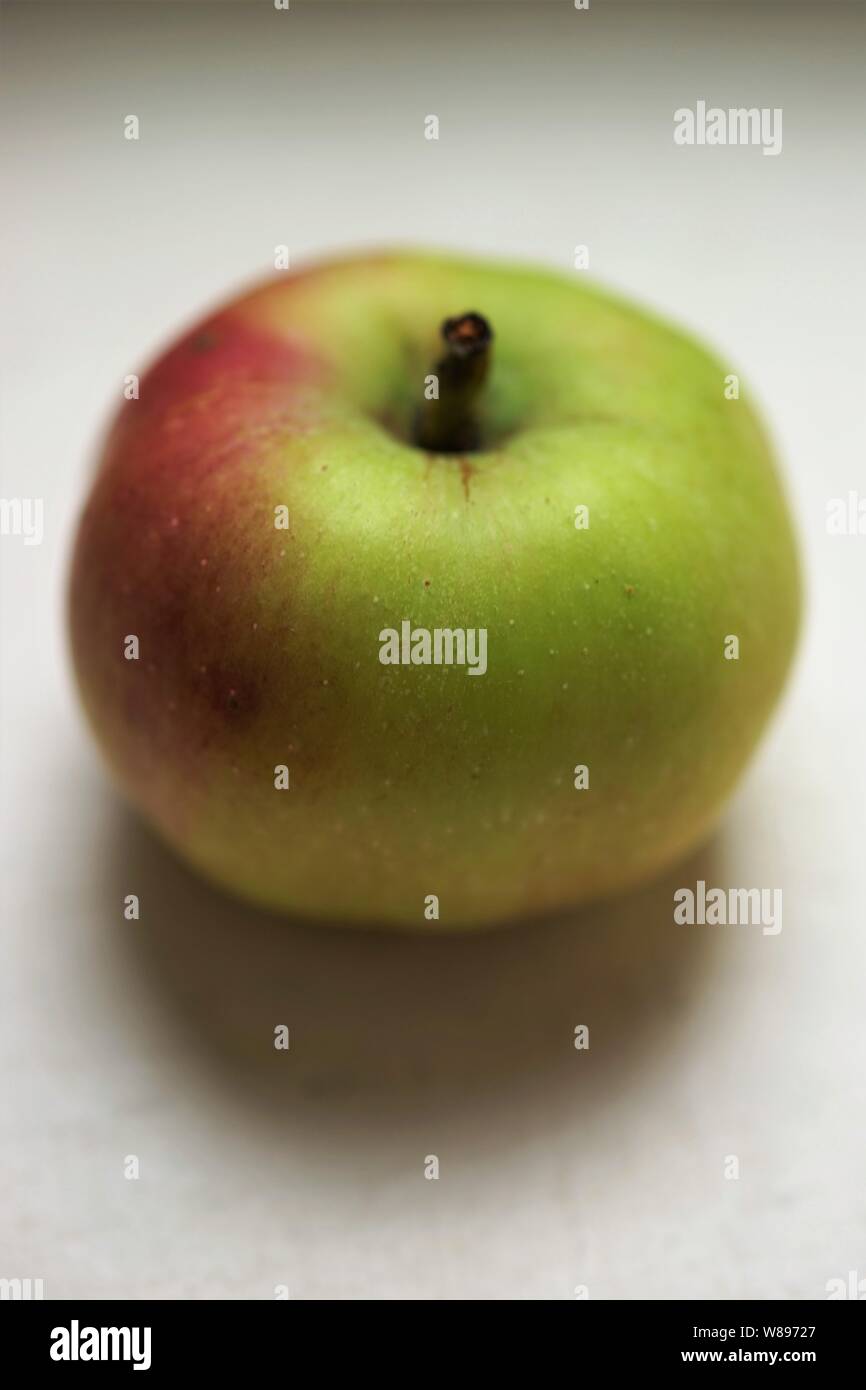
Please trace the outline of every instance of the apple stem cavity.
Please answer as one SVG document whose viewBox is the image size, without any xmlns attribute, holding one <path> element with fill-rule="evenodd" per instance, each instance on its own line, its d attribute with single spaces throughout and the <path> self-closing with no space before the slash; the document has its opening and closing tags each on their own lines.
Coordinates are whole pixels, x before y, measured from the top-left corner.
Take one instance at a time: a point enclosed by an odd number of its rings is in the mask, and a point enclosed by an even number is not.
<svg viewBox="0 0 866 1390">
<path fill-rule="evenodd" d="M 418 447 L 429 452 L 459 454 L 477 451 L 482 447 L 479 409 L 490 364 L 493 333 L 489 322 L 475 311 L 446 319 L 440 328 L 445 350 L 432 371 L 438 382 L 438 396 L 434 399 L 425 399 L 416 416 L 413 439 Z"/>
</svg>

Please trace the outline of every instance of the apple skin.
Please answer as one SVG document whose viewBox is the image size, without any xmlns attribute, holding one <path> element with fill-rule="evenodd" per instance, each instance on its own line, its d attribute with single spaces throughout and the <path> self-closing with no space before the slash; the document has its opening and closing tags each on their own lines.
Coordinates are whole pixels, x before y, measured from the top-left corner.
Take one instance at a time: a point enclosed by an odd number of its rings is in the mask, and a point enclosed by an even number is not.
<svg viewBox="0 0 866 1390">
<path fill-rule="evenodd" d="M 747 398 L 724 399 L 725 367 L 683 334 L 618 299 L 547 271 L 423 254 L 396 253 L 330 262 L 269 282 L 201 322 L 153 366 L 112 427 L 76 542 L 70 591 L 71 649 L 84 706 L 118 783 L 168 843 L 209 877 L 261 905 L 336 922 L 441 931 L 548 913 L 640 883 L 706 837 L 754 749 L 784 683 L 795 645 L 800 611 L 800 578 L 790 519 L 767 441 Z M 491 320 L 496 337 L 484 413 L 489 448 L 466 457 L 424 454 L 405 438 L 436 354 L 441 320 L 472 308 Z M 380 632 L 407 619 L 421 627 L 487 628 L 488 673 L 472 679 L 464 667 L 380 665 Z M 589 767 L 589 789 L 574 789 L 575 765 Z M 289 767 L 290 789 L 275 789 L 276 766 Z M 139 637 L 139 659 L 124 658 L 126 636 Z M 739 660 L 724 658 L 727 636 L 739 637 Z M 427 896 L 439 896 L 439 920 L 424 917 Z M 577 506 L 589 507 L 589 528 L 575 529 Z M 289 530 L 274 525 L 279 506 L 289 507 Z"/>
</svg>

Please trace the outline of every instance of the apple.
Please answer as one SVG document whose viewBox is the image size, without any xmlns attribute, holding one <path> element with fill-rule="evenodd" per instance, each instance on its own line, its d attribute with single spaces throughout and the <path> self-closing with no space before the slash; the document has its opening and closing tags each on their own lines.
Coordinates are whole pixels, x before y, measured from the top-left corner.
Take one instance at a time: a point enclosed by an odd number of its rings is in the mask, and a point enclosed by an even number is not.
<svg viewBox="0 0 866 1390">
<path fill-rule="evenodd" d="M 268 282 L 200 322 L 151 367 L 113 425 L 76 540 L 70 594 L 72 652 L 83 704 L 117 781 L 169 844 L 210 878 L 263 906 L 334 921 L 446 930 L 547 913 L 640 883 L 707 836 L 751 755 L 783 686 L 797 637 L 801 587 L 791 522 L 769 445 L 745 391 L 732 400 L 727 368 L 685 335 L 623 301 L 551 272 L 443 256 L 395 253 L 332 261 Z"/>
</svg>

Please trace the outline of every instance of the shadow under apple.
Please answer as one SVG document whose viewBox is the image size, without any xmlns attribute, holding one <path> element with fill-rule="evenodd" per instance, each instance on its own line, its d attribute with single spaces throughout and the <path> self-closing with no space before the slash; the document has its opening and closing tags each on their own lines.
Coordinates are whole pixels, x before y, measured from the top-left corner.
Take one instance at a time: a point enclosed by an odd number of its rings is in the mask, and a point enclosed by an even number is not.
<svg viewBox="0 0 866 1390">
<path fill-rule="evenodd" d="M 509 1106 L 514 1125 L 542 1098 L 567 1112 L 618 1096 L 666 1054 L 674 1067 L 676 1037 L 697 1008 L 718 937 L 710 928 L 677 926 L 673 920 L 673 889 L 696 881 L 726 882 L 719 838 L 652 884 L 622 899 L 581 909 L 560 919 L 465 935 L 429 937 L 333 928 L 272 916 L 224 895 L 187 870 L 131 813 L 113 804 L 111 842 L 102 860 L 109 879 L 99 890 L 106 907 L 112 988 L 124 990 L 127 1018 L 156 1011 L 158 1028 L 171 1030 L 178 1066 L 201 1066 L 213 1084 L 269 1126 L 291 1125 L 301 1111 L 315 1113 L 317 1126 L 360 1127 L 398 1115 L 404 1120 L 433 1113 L 451 1117 L 462 1107 L 493 1112 Z M 131 892 L 140 897 L 140 921 L 125 921 L 122 901 Z M 275 1027 L 289 1028 L 289 1051 L 275 1049 Z M 589 1051 L 575 1049 L 575 1028 L 589 1028 Z"/>
</svg>

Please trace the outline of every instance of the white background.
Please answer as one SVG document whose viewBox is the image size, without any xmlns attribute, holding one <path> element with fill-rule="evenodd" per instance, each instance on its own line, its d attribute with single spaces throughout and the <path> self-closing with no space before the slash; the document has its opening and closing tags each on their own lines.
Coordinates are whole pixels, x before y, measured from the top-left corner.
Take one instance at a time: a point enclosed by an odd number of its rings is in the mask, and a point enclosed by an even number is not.
<svg viewBox="0 0 866 1390">
<path fill-rule="evenodd" d="M 614 5 L 502 5 L 304 6 L 283 14 L 264 5 L 7 5 L 4 9 L 3 496 L 44 497 L 47 532 L 41 548 L 2 538 L 3 927 L 0 942 L 0 1277 L 43 1277 L 47 1297 L 268 1297 L 283 1283 L 294 1298 L 570 1298 L 579 1283 L 594 1297 L 824 1297 L 828 1279 L 866 1276 L 864 805 L 865 538 L 826 535 L 826 501 L 856 488 L 865 496 L 862 6 Z M 267 269 L 283 241 L 297 259 L 341 248 L 417 243 L 534 259 L 571 271 L 575 243 L 589 245 L 592 275 L 656 307 L 711 341 L 758 393 L 780 450 L 802 539 L 809 592 L 807 627 L 787 700 L 712 845 L 650 889 L 555 925 L 451 941 L 328 932 L 260 916 L 199 883 L 143 830 L 110 790 L 74 700 L 65 645 L 63 597 L 72 531 L 104 426 L 131 372 L 185 322 Z M 783 888 L 784 931 L 673 926 L 672 890 L 699 877 L 716 884 Z M 672 112 L 696 103 L 783 108 L 783 150 L 675 147 Z M 288 1055 L 270 1046 L 277 1022 L 293 1030 Z M 141 895 L 142 921 L 123 921 L 127 892 Z M 577 1023 L 590 1024 L 591 1051 L 572 1048 Z M 141 119 L 139 143 L 122 139 L 127 113 Z M 439 143 L 422 138 L 427 113 L 441 118 Z M 424 1181 L 425 1155 L 440 1156 L 440 1181 Z M 123 1179 L 127 1154 L 139 1155 L 141 1179 Z M 740 1180 L 724 1180 L 725 1156 L 739 1156 Z"/>
</svg>

